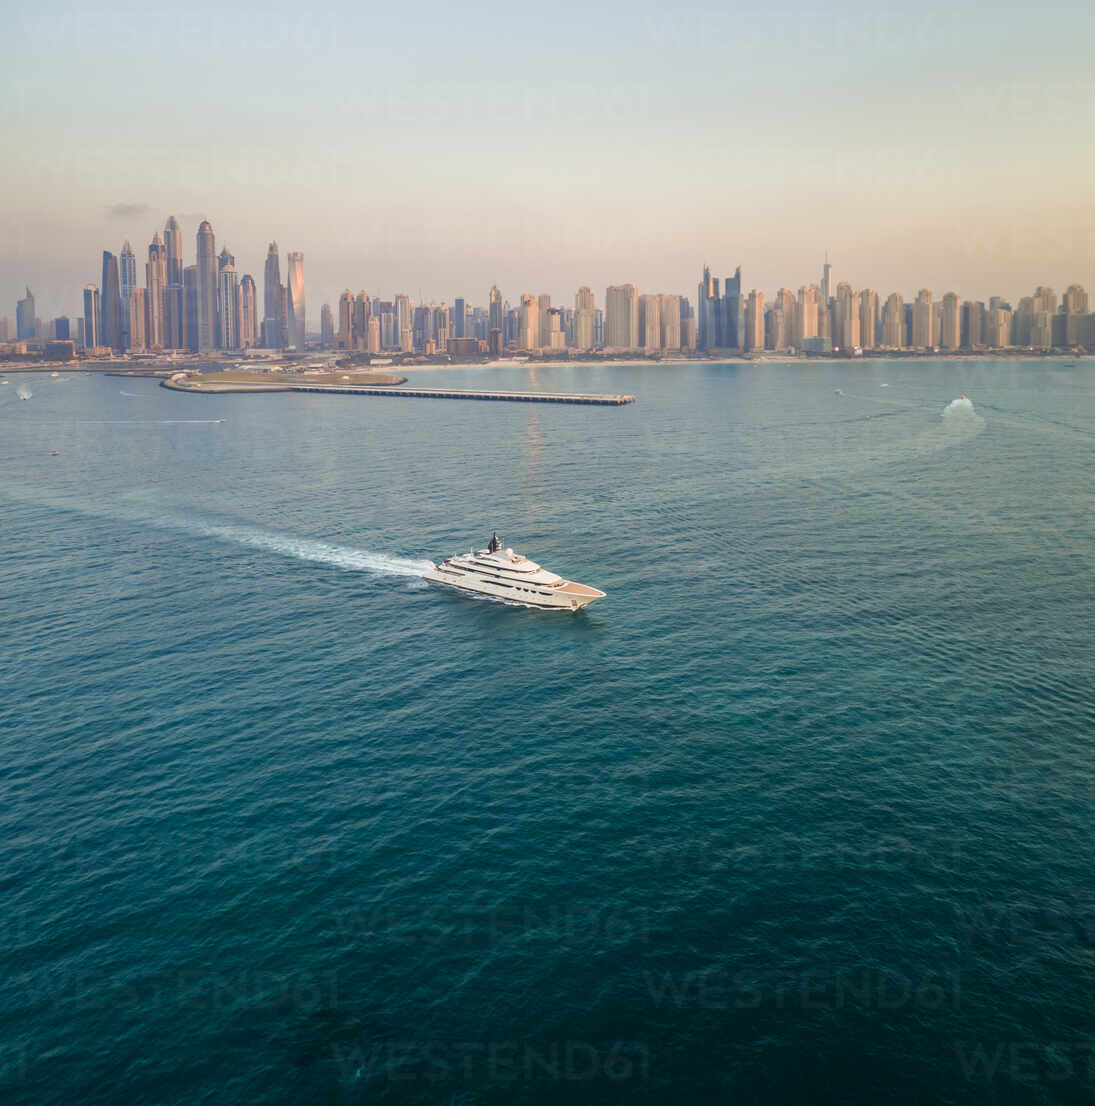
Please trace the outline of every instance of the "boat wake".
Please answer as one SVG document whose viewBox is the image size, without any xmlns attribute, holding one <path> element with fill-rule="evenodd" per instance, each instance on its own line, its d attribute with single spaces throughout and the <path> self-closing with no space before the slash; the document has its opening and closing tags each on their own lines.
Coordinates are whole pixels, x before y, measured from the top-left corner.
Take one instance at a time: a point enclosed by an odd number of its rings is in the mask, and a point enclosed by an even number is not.
<svg viewBox="0 0 1095 1106">
<path fill-rule="evenodd" d="M 352 571 L 363 572 L 383 576 L 420 577 L 434 566 L 429 560 L 408 558 L 332 544 L 309 539 L 273 533 L 247 527 L 187 524 L 185 528 L 193 533 L 304 561 L 326 564 Z"/>
</svg>

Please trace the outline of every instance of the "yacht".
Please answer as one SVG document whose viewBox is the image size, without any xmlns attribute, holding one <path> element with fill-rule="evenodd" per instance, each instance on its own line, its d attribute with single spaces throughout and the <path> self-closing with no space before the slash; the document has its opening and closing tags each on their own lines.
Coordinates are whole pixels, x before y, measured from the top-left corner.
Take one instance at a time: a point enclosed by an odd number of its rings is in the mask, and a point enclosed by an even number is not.
<svg viewBox="0 0 1095 1106">
<path fill-rule="evenodd" d="M 446 558 L 423 575 L 425 579 L 522 605 L 548 609 L 577 610 L 604 596 L 603 591 L 567 580 L 542 568 L 538 564 L 508 547 L 494 533 L 486 548 Z"/>
</svg>

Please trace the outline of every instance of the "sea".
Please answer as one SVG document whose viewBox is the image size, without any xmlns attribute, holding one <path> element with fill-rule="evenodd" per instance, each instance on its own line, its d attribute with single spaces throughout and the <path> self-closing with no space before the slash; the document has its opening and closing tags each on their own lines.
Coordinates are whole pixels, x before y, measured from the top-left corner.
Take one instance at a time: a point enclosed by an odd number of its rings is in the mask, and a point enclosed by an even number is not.
<svg viewBox="0 0 1095 1106">
<path fill-rule="evenodd" d="M 633 406 L 607 407 L 286 394 L 198 395 L 170 392 L 151 379 L 12 373 L 0 394 L 0 1098 L 11 1104 L 460 1104 L 1091 1103 L 1095 1093 L 1095 361 L 1052 359 L 531 366 L 421 372 L 413 382 L 426 386 L 635 393 Z M 538 611 L 462 594 L 422 580 L 430 561 L 485 544 L 495 529 L 511 547 L 607 596 L 579 614 Z"/>
</svg>

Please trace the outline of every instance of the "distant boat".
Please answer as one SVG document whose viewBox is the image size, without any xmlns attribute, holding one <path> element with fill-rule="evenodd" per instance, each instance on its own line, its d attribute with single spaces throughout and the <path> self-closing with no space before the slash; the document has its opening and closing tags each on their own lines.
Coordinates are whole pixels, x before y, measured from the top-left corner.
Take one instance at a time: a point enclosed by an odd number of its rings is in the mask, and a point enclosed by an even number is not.
<svg viewBox="0 0 1095 1106">
<path fill-rule="evenodd" d="M 55 371 L 50 374 L 51 378 L 55 378 L 59 377 L 59 373 Z"/>
<path fill-rule="evenodd" d="M 835 394 L 840 396 L 844 396 L 844 393 L 841 388 L 837 388 L 833 390 Z"/>
<path fill-rule="evenodd" d="M 55 457 L 60 455 L 60 451 L 52 451 L 50 455 Z"/>
</svg>

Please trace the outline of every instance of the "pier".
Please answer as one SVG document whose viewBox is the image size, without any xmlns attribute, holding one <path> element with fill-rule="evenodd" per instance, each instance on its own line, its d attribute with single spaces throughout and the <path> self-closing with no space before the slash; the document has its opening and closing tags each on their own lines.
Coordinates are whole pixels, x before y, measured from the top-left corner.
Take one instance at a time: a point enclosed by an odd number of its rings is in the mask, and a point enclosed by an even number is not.
<svg viewBox="0 0 1095 1106">
<path fill-rule="evenodd" d="M 296 392 L 413 398 L 613 406 L 622 406 L 636 402 L 636 395 L 477 390 L 467 389 L 433 389 L 392 385 L 357 385 L 350 383 L 327 383 L 292 380 L 203 382 L 194 378 L 182 380 L 174 376 L 161 382 L 163 387 L 193 394 L 209 395 L 238 394 L 250 392 Z"/>
<path fill-rule="evenodd" d="M 326 392 L 344 394 L 360 394 L 378 396 L 438 399 L 547 403 L 621 406 L 635 402 L 636 397 L 631 395 L 498 391 L 451 389 L 431 389 L 399 387 L 379 387 L 344 385 L 307 384 L 295 383 L 290 386 L 290 390 L 298 392 Z"/>
</svg>

